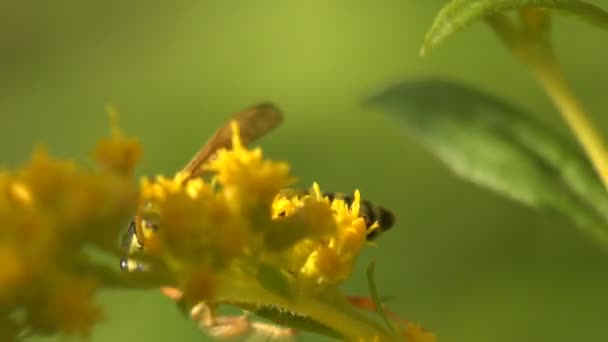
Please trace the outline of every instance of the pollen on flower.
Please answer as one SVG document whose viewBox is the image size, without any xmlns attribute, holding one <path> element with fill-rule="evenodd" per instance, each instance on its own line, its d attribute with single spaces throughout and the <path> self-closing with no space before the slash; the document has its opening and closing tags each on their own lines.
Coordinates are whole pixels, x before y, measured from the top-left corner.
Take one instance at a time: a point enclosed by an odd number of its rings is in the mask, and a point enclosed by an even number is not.
<svg viewBox="0 0 608 342">
<path fill-rule="evenodd" d="M 302 203 L 302 199 L 296 196 L 291 198 L 283 197 L 276 197 L 272 204 L 272 210 L 271 215 L 273 219 L 276 219 L 282 217 L 290 216 L 294 214 L 296 210 L 298 210 Z"/>
<path fill-rule="evenodd" d="M 141 156 L 142 150 L 138 140 L 132 137 L 127 137 L 120 129 L 118 125 L 116 109 L 109 105 L 108 110 L 111 126 L 111 137 L 100 139 L 94 151 L 94 158 L 100 165 L 113 171 L 127 175 L 132 175 L 136 164 Z"/>
<path fill-rule="evenodd" d="M 142 219 L 138 225 L 139 237 L 142 238 L 147 252 L 162 257 L 172 270 L 190 269 L 190 265 L 226 265 L 234 257 L 244 253 L 243 242 L 248 226 L 241 215 L 235 212 L 224 196 L 201 178 L 187 180 L 179 173 L 172 179 L 158 177 L 153 181 L 146 178 L 142 180 L 142 197 L 139 215 Z M 153 229 L 149 227 L 149 220 L 156 222 L 159 228 Z"/>
<path fill-rule="evenodd" d="M 173 194 L 180 192 L 183 188 L 183 184 L 180 178 L 177 177 L 173 178 L 167 178 L 161 175 L 152 180 L 146 177 L 142 178 L 140 185 L 141 197 L 147 201 L 161 201 L 165 200 L 168 195 Z"/>
<path fill-rule="evenodd" d="M 31 192 L 26 185 L 21 182 L 13 182 L 10 188 L 11 198 L 16 202 L 22 205 L 26 206 L 32 204 L 32 197 Z"/>
<path fill-rule="evenodd" d="M 305 284 L 315 284 L 325 286 L 337 284 L 349 277 L 353 269 L 357 257 L 366 240 L 366 228 L 365 221 L 359 216 L 360 196 L 359 191 L 355 192 L 354 200 L 349 206 L 344 199 L 339 198 L 331 199 L 322 193 L 318 184 L 314 183 L 307 195 L 287 197 L 281 196 L 276 198 L 273 207 L 273 218 L 288 222 L 292 222 L 295 227 L 306 227 L 306 235 L 293 245 L 289 257 L 284 259 L 290 263 L 290 269 L 298 275 L 298 279 Z M 284 214 L 280 217 L 277 213 Z M 309 285 L 303 285 L 309 289 Z"/>
<path fill-rule="evenodd" d="M 232 142 L 233 148 L 219 150 L 215 159 L 211 160 L 204 168 L 215 173 L 216 181 L 224 188 L 223 194 L 233 200 L 247 207 L 270 204 L 277 193 L 294 182 L 295 178 L 290 175 L 290 169 L 288 163 L 264 160 L 261 148 L 250 150 L 241 145 L 238 124 L 233 121 L 232 126 L 233 137 Z"/>
<path fill-rule="evenodd" d="M 114 125 L 110 138 L 100 141 L 94 153 L 99 167 L 89 170 L 69 161 L 52 158 L 44 149 L 37 150 L 28 164 L 16 171 L 0 172 L 0 224 L 7 229 L 0 231 L 0 304 L 10 303 L 9 310 L 0 310 L 0 338 L 14 339 L 13 327 L 30 330 L 34 333 L 58 333 L 87 336 L 94 324 L 104 316 L 93 300 L 96 290 L 105 287 L 175 287 L 172 297 L 193 305 L 202 300 L 214 306 L 229 303 L 246 309 L 276 306 L 281 303 L 291 305 L 310 300 L 326 290 L 339 295 L 338 285 L 350 276 L 369 229 L 361 215 L 361 194 L 356 190 L 352 201 L 324 194 L 315 182 L 308 191 L 289 192 L 286 188 L 296 182 L 287 163 L 264 158 L 261 148 L 248 149 L 241 140 L 238 123 L 232 122 L 232 148 L 219 150 L 201 166 L 210 180 L 180 171 L 173 178 L 160 176 L 142 178 L 137 186 L 131 178 L 141 151 L 136 139 L 128 138 Z M 97 262 L 89 253 L 91 249 L 122 261 L 125 256 L 116 246 L 116 237 L 132 216 L 136 225 L 130 225 L 125 245 L 132 253 L 126 263 L 143 272 L 120 272 Z M 415 325 L 406 331 L 417 342 L 432 342 Z M 308 313 L 295 308 L 284 308 L 306 318 Z"/>
<path fill-rule="evenodd" d="M 241 144 L 238 124 L 232 122 L 232 149 L 219 149 L 215 157 L 202 166 L 219 185 L 215 187 L 199 178 L 197 182 L 183 181 L 187 176 L 179 173 L 172 179 L 161 178 L 142 180 L 142 203 L 149 203 L 149 209 L 142 208 L 140 215 L 145 218 L 147 210 L 153 210 L 160 218 L 160 231 L 153 239 L 154 253 L 164 254 L 166 261 L 174 270 L 189 269 L 190 265 L 224 265 L 218 271 L 235 269 L 229 266 L 233 263 L 253 266 L 260 262 L 274 262 L 289 273 L 297 275 L 298 281 L 328 285 L 337 284 L 347 278 L 352 271 L 357 256 L 365 241 L 366 228 L 364 220 L 359 217 L 360 195 L 356 190 L 354 200 L 349 206 L 343 199 L 331 199 L 322 193 L 318 184 L 314 183 L 309 192 L 299 193 L 282 192 L 294 179 L 286 163 L 264 159 L 260 148 L 250 150 Z"/>
<path fill-rule="evenodd" d="M 233 150 L 237 151 L 238 150 L 242 150 L 243 148 L 240 132 L 240 127 L 236 121 L 232 121 L 230 124 L 232 132 L 232 134 L 231 141 Z"/>
<path fill-rule="evenodd" d="M 323 196 L 322 192 L 321 192 L 319 184 L 316 182 L 314 182 L 312 186 L 312 193 L 314 196 L 316 200 L 320 200 L 327 199 L 327 201 L 329 201 L 326 196 Z"/>
<path fill-rule="evenodd" d="M 136 209 L 137 197 L 136 189 L 129 176 L 120 170 L 104 167 L 89 169 L 80 166 L 72 161 L 53 158 L 44 148 L 40 147 L 34 151 L 30 161 L 18 169 L 0 171 L 0 288 L 0 327 L 2 340 L 11 341 L 25 329 L 33 333 L 57 333 L 86 335 L 101 316 L 101 311 L 92 301 L 97 288 L 108 275 L 104 267 L 88 254 L 94 248 L 98 253 L 117 258 L 116 239 L 126 219 Z M 132 149 L 132 144 L 128 140 L 114 141 L 112 153 Z M 4 327 L 18 331 L 5 335 Z"/>
<path fill-rule="evenodd" d="M 344 228 L 340 232 L 341 252 L 346 255 L 350 255 L 354 256 L 358 254 L 366 241 L 367 229 L 365 222 L 363 218 L 355 218 L 351 223 L 351 224 Z"/>
<path fill-rule="evenodd" d="M 342 263 L 339 256 L 335 250 L 327 246 L 319 246 L 315 251 L 310 254 L 307 261 L 300 271 L 302 275 L 315 279 L 315 282 L 319 284 L 324 283 L 335 276 L 337 271 L 341 271 L 342 267 Z"/>
<path fill-rule="evenodd" d="M 353 214 L 355 216 L 359 216 L 361 198 L 360 191 L 357 189 L 354 194 L 354 200 L 352 204 L 351 205 L 351 214 Z"/>
</svg>

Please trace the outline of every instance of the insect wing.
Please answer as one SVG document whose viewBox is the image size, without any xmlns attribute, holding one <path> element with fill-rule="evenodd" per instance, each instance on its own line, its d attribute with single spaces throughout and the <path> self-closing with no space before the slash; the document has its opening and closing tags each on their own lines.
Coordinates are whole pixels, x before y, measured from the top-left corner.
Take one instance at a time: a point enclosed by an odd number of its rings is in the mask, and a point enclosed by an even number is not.
<svg viewBox="0 0 608 342">
<path fill-rule="evenodd" d="M 241 139 L 244 144 L 249 144 L 270 132 L 281 124 L 283 120 L 283 114 L 277 107 L 269 103 L 263 103 L 251 107 L 233 115 L 231 119 L 218 129 L 215 133 L 195 155 L 181 172 L 187 175 L 187 179 L 197 177 L 204 173 L 200 166 L 211 159 L 220 148 L 232 148 L 232 131 L 230 123 L 233 120 L 237 122 L 239 126 Z"/>
</svg>

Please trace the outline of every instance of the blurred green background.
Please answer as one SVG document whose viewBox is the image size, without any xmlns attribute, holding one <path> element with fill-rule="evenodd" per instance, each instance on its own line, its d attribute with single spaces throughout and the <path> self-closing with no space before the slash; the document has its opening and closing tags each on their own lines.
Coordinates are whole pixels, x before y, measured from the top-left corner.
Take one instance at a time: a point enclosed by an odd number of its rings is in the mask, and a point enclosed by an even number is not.
<svg viewBox="0 0 608 342">
<path fill-rule="evenodd" d="M 377 260 L 377 283 L 382 294 L 391 297 L 388 307 L 436 332 L 440 341 L 606 341 L 604 313 L 608 307 L 608 254 L 557 215 L 535 212 L 455 178 L 443 165 L 407 138 L 395 123 L 379 113 L 362 111 L 359 100 L 372 92 L 398 80 L 429 75 L 461 80 L 506 97 L 561 131 L 567 132 L 552 106 L 524 68 L 511 57 L 482 23 L 465 30 L 423 59 L 417 53 L 424 34 L 443 1 L 378 0 L 374 1 L 320 0 L 298 1 L 273 0 L 157 1 L 4 1 L 0 1 L 0 112 L 0 148 L 3 166 L 15 166 L 27 159 L 35 144 L 45 143 L 53 154 L 85 161 L 97 138 L 109 132 L 104 106 L 110 102 L 119 108 L 121 125 L 128 133 L 139 136 L 145 150 L 138 174 L 172 173 L 181 167 L 230 113 L 262 100 L 273 100 L 287 112 L 285 126 L 260 142 L 271 158 L 289 160 L 305 187 L 316 179 L 325 190 L 349 191 L 360 187 L 364 196 L 396 211 L 399 224 L 379 242 L 378 248 L 367 248 L 346 288 L 352 294 L 367 294 L 364 269 L 369 261 Z M 192 323 L 182 317 L 172 303 L 157 293 L 104 292 L 100 297 L 108 316 L 95 332 L 91 341 L 202 341 L 206 338 Z M 604 67 L 608 53 L 607 34 L 567 17 L 555 19 L 554 37 L 568 76 L 598 126 L 608 133 L 608 73 Z M 302 341 L 318 341 L 316 336 L 302 335 Z M 608 0 L 593 2 L 608 9 Z"/>
</svg>

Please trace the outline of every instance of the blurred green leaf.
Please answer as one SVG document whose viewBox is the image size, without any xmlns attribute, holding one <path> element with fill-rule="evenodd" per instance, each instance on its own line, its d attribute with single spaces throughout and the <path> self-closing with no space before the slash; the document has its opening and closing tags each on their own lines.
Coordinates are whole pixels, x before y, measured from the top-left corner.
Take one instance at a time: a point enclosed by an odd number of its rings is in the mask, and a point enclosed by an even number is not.
<svg viewBox="0 0 608 342">
<path fill-rule="evenodd" d="M 568 217 L 585 232 L 604 243 L 608 243 L 608 197 L 590 165 L 576 146 L 514 107 L 491 95 L 458 83 L 439 80 L 422 80 L 406 82 L 392 86 L 367 100 L 366 104 L 375 108 L 379 108 L 397 118 L 405 127 L 407 132 L 449 166 L 457 175 L 533 207 L 559 212 Z"/>
<path fill-rule="evenodd" d="M 426 35 L 420 54 L 425 55 L 433 48 L 439 44 L 449 36 L 474 22 L 507 10 L 523 9 L 533 7 L 554 10 L 559 13 L 571 15 L 581 18 L 593 25 L 604 29 L 608 29 L 608 13 L 594 5 L 583 1 L 573 0 L 453 0 L 444 6 L 439 12 Z"/>
</svg>

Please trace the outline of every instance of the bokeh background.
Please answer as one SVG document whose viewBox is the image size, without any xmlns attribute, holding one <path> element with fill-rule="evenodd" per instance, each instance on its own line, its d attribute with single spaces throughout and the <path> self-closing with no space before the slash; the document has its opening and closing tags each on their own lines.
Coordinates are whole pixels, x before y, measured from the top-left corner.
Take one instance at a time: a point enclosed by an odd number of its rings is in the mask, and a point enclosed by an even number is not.
<svg viewBox="0 0 608 342">
<path fill-rule="evenodd" d="M 304 187 L 316 179 L 325 190 L 349 191 L 360 187 L 364 196 L 396 211 L 399 224 L 379 242 L 378 248 L 367 248 L 346 288 L 352 294 L 367 294 L 364 269 L 370 260 L 378 261 L 376 279 L 382 294 L 391 298 L 388 307 L 436 332 L 440 341 L 606 341 L 605 314 L 608 303 L 608 253 L 580 234 L 570 223 L 555 215 L 533 211 L 456 178 L 443 165 L 405 136 L 399 127 L 381 113 L 364 111 L 359 102 L 367 95 L 398 80 L 431 75 L 464 81 L 508 98 L 562 132 L 568 133 L 552 106 L 524 68 L 511 57 L 481 22 L 462 32 L 423 59 L 417 54 L 426 30 L 443 1 L 376 0 L 372 1 L 332 0 L 287 1 L 283 0 L 148 1 L 4 0 L 0 2 L 0 163 L 10 167 L 25 161 L 36 144 L 45 143 L 53 154 L 86 162 L 95 140 L 109 131 L 104 107 L 110 102 L 119 109 L 122 128 L 141 139 L 145 152 L 137 174 L 172 173 L 181 167 L 230 113 L 262 100 L 275 101 L 288 115 L 284 127 L 259 142 L 271 158 L 289 160 Z M 91 341 L 203 341 L 207 338 L 166 299 L 152 292 L 103 292 L 99 299 L 108 312 L 105 322 L 97 327 Z M 608 72 L 606 66 L 608 34 L 568 17 L 555 19 L 554 37 L 568 77 L 601 130 L 608 133 Z M 304 341 L 320 340 L 313 335 L 302 335 Z M 593 2 L 608 10 L 608 0 Z"/>
</svg>

